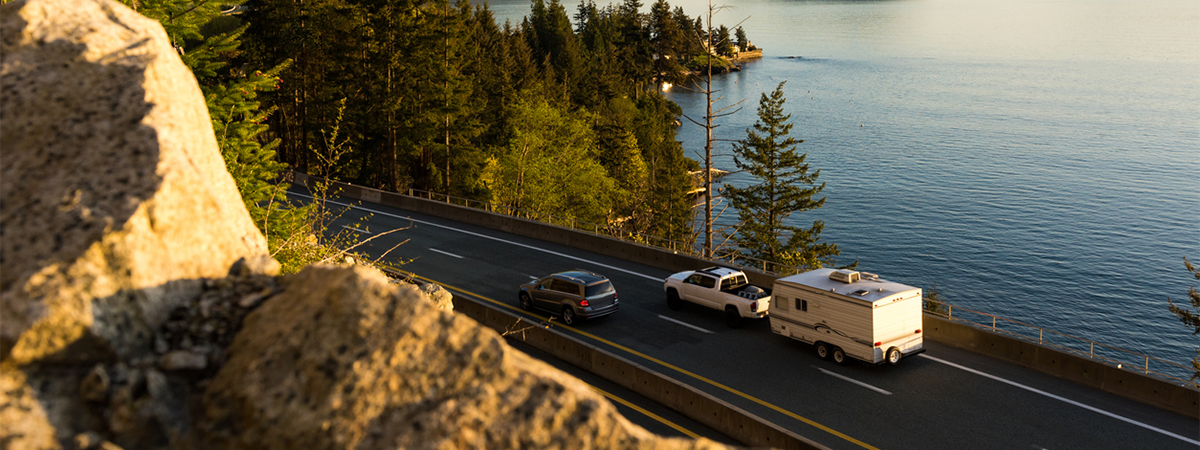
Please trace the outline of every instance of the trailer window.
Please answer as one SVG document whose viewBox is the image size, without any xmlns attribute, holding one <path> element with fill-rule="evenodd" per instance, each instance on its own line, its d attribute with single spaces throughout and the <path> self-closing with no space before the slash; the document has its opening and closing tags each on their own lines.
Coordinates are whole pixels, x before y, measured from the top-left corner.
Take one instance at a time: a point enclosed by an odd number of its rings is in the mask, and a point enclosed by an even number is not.
<svg viewBox="0 0 1200 450">
<path fill-rule="evenodd" d="M 795 299 L 796 304 L 796 308 L 795 309 L 799 311 L 806 312 L 808 307 L 807 302 L 806 300 L 798 299 L 799 298 Z"/>
</svg>

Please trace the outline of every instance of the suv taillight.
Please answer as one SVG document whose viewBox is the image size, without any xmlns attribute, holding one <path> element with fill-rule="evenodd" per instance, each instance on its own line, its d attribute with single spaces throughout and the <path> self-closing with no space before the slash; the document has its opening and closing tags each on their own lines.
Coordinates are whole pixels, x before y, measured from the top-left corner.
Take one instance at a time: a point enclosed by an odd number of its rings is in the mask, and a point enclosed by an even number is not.
<svg viewBox="0 0 1200 450">
<path fill-rule="evenodd" d="M 580 301 L 580 306 L 584 307 L 588 307 L 589 305 L 589 303 L 587 299 L 584 299 Z"/>
</svg>

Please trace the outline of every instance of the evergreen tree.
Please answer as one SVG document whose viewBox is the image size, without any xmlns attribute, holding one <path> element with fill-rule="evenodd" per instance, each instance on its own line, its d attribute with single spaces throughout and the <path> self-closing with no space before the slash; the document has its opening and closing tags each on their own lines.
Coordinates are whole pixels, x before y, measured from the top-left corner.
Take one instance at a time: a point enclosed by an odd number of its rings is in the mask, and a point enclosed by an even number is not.
<svg viewBox="0 0 1200 450">
<path fill-rule="evenodd" d="M 652 55 L 653 51 L 648 28 L 644 24 L 643 16 L 639 13 L 642 3 L 638 0 L 623 0 L 616 12 L 616 18 L 619 24 L 620 36 L 620 43 L 617 49 L 619 66 L 624 73 L 625 82 L 629 88 L 626 92 L 636 99 L 653 83 L 654 72 Z"/>
<path fill-rule="evenodd" d="M 552 0 L 547 4 L 541 0 L 533 0 L 531 12 L 528 18 L 526 33 L 535 56 L 546 63 L 544 69 L 555 77 L 564 98 L 569 98 L 582 76 L 583 71 L 581 50 L 578 38 L 573 32 L 571 24 L 561 3 L 557 0 Z"/>
<path fill-rule="evenodd" d="M 654 46 L 656 57 L 654 62 L 656 85 L 660 87 L 664 83 L 679 84 L 685 80 L 685 73 L 681 61 L 681 55 L 685 52 L 686 48 L 684 32 L 672 14 L 670 7 L 666 0 L 659 0 L 652 5 L 650 26 L 652 33 L 652 42 Z"/>
<path fill-rule="evenodd" d="M 733 45 L 730 39 L 730 33 L 728 28 L 724 25 L 720 25 L 716 32 L 716 38 L 714 44 L 717 54 L 723 56 L 732 56 L 732 47 Z"/>
<path fill-rule="evenodd" d="M 784 114 L 783 81 L 768 97 L 765 93 L 761 95 L 758 111 L 759 120 L 747 132 L 746 139 L 734 143 L 735 165 L 753 176 L 760 182 L 742 188 L 727 186 L 723 192 L 738 211 L 741 225 L 732 237 L 743 253 L 752 257 L 798 267 L 803 270 L 817 268 L 833 263 L 839 252 L 836 244 L 820 242 L 820 233 L 825 225 L 819 219 L 809 229 L 785 225 L 784 220 L 794 213 L 814 210 L 823 206 L 825 199 L 812 199 L 825 188 L 825 184 L 816 185 L 820 170 L 810 172 L 805 155 L 796 151 L 796 145 L 804 141 L 788 136 L 793 125 L 789 122 L 791 114 Z"/>
<path fill-rule="evenodd" d="M 1193 329 L 1193 336 L 1200 335 L 1200 292 L 1194 286 L 1189 288 L 1188 297 L 1190 307 L 1177 307 L 1168 297 L 1169 309 L 1186 326 Z M 1200 379 L 1200 347 L 1195 350 L 1197 355 L 1191 362 L 1193 367 L 1194 373 L 1191 379 L 1193 381 Z M 1195 267 L 1184 257 L 1185 268 L 1192 274 L 1194 279 L 1200 280 L 1200 270 Z M 1196 308 L 1195 312 L 1190 308 Z"/>
<path fill-rule="evenodd" d="M 750 43 L 746 36 L 744 29 L 740 26 L 738 26 L 735 31 L 736 44 L 738 45 L 741 51 L 746 51 L 750 50 L 749 45 Z"/>
</svg>

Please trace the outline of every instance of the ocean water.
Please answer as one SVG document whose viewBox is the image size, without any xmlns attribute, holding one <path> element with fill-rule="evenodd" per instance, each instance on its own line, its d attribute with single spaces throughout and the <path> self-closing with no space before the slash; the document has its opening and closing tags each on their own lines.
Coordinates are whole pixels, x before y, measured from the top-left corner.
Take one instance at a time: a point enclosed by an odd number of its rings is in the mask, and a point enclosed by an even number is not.
<svg viewBox="0 0 1200 450">
<path fill-rule="evenodd" d="M 791 217 L 798 226 L 825 221 L 824 239 L 839 244 L 842 258 L 882 277 L 925 288 L 936 284 L 949 303 L 1187 365 L 1200 341 L 1167 310 L 1167 299 L 1186 303 L 1188 287 L 1198 284 L 1183 267 L 1184 256 L 1200 264 L 1200 1 L 1008 0 L 808 1 L 784 0 L 728 1 L 714 21 L 731 25 L 741 21 L 750 40 L 765 50 L 765 58 L 744 64 L 743 70 L 714 80 L 723 107 L 742 101 L 740 113 L 718 120 L 717 139 L 741 139 L 755 120 L 759 96 L 785 80 L 786 108 L 795 124 L 792 133 L 825 183 L 826 207 Z M 675 87 L 666 94 L 692 118 L 703 122 L 704 95 Z M 684 118 L 678 135 L 690 157 L 702 159 L 704 131 Z M 516 22 L 530 10 L 527 0 L 489 2 L 498 19 Z M 734 172 L 730 144 L 720 143 L 714 166 Z M 706 0 L 672 1 L 694 17 L 708 9 Z M 735 172 L 722 182 L 740 186 L 752 180 Z M 730 211 L 719 222 L 728 224 L 737 218 Z"/>
</svg>

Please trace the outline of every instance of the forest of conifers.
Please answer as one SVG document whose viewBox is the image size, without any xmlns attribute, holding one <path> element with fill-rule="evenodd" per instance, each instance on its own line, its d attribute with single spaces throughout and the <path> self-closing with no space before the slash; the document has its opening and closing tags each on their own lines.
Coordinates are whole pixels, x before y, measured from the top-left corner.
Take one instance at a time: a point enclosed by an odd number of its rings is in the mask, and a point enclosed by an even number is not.
<svg viewBox="0 0 1200 450">
<path fill-rule="evenodd" d="M 703 54 L 701 21 L 660 0 L 643 14 L 638 0 L 603 6 L 582 2 L 572 18 L 558 1 L 533 0 L 530 14 L 519 24 L 498 24 L 487 7 L 437 0 L 251 0 L 239 18 L 250 26 L 241 40 L 245 64 L 278 74 L 277 89 L 261 93 L 269 139 L 279 139 L 275 157 L 298 171 L 392 191 L 421 190 L 474 199 L 586 221 L 619 225 L 625 230 L 685 241 L 692 235 L 689 171 L 698 166 L 685 156 L 676 136 L 680 108 L 660 94 L 661 83 L 684 83 L 688 64 Z M 728 30 L 722 27 L 721 36 L 728 43 Z"/>
</svg>

